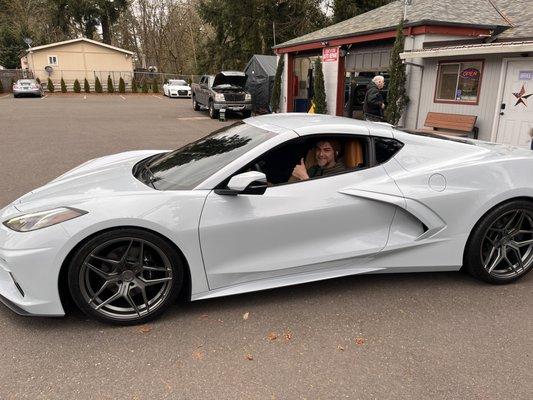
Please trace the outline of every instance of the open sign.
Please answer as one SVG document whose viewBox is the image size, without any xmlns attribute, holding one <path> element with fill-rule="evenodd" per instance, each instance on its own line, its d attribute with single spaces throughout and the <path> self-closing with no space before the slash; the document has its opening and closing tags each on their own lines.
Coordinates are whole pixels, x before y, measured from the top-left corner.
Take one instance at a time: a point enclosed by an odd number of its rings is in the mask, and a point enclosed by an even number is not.
<svg viewBox="0 0 533 400">
<path fill-rule="evenodd" d="M 480 74 L 480 72 L 478 69 L 474 68 L 467 68 L 463 70 L 460 75 L 462 78 L 471 79 L 475 79 L 479 78 Z"/>
</svg>

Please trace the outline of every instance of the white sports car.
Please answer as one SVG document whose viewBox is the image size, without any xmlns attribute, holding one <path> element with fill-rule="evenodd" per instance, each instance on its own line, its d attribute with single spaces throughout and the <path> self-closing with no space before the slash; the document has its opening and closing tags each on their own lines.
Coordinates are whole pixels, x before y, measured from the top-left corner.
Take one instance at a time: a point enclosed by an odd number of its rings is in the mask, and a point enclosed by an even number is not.
<svg viewBox="0 0 533 400">
<path fill-rule="evenodd" d="M 189 84 L 184 80 L 171 79 L 163 85 L 163 91 L 165 96 L 171 97 L 184 97 L 191 98 L 191 88 Z"/>
<path fill-rule="evenodd" d="M 465 270 L 490 283 L 509 283 L 530 272 L 533 264 L 533 151 L 479 141 L 422 136 L 396 130 L 387 125 L 328 116 L 297 114 L 278 114 L 246 119 L 175 151 L 133 151 L 91 160 L 22 197 L 0 211 L 0 299 L 16 313 L 28 315 L 65 315 L 62 303 L 69 295 L 86 314 L 105 322 L 128 324 L 146 322 L 172 305 L 182 291 L 191 301 L 357 274 L 380 273 Z M 334 155 L 325 155 L 328 144 L 335 149 Z M 324 157 L 333 157 L 332 164 L 324 164 Z"/>
</svg>

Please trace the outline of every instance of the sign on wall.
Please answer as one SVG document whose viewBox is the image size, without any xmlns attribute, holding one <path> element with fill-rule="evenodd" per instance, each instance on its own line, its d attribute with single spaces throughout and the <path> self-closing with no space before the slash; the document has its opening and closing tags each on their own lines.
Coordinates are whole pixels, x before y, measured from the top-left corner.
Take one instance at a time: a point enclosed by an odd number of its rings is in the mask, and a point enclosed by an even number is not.
<svg viewBox="0 0 533 400">
<path fill-rule="evenodd" d="M 331 47 L 327 48 L 323 48 L 323 52 L 322 59 L 323 62 L 328 62 L 337 61 L 338 59 L 339 48 L 337 47 Z"/>
<path fill-rule="evenodd" d="M 531 80 L 533 77 L 533 71 L 519 71 L 519 80 Z"/>
</svg>

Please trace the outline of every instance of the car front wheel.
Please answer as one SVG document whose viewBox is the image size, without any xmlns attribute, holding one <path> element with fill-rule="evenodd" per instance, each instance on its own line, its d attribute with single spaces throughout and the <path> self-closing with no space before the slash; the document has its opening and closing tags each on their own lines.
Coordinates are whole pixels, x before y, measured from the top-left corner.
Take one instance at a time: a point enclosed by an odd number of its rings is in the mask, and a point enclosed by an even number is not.
<svg viewBox="0 0 533 400">
<path fill-rule="evenodd" d="M 465 267 L 473 275 L 490 283 L 503 284 L 512 282 L 527 274 L 533 268 L 533 204 L 527 201 L 517 200 L 500 205 L 488 212 L 479 222 L 474 229 L 465 252 Z"/>
<path fill-rule="evenodd" d="M 183 265 L 181 259 L 172 246 L 155 234 L 141 230 L 127 228 L 105 232 L 93 238 L 83 245 L 72 259 L 68 273 L 68 284 L 73 300 L 84 313 L 102 322 L 127 325 L 144 323 L 158 316 L 174 303 L 181 289 L 183 278 Z"/>
<path fill-rule="evenodd" d="M 214 108 L 214 104 L 213 101 L 210 101 L 209 106 L 209 114 L 210 118 L 214 119 L 218 118 L 218 111 Z"/>
<path fill-rule="evenodd" d="M 197 102 L 195 97 L 193 96 L 192 100 L 193 106 L 194 111 L 199 111 L 200 109 L 199 104 Z"/>
</svg>

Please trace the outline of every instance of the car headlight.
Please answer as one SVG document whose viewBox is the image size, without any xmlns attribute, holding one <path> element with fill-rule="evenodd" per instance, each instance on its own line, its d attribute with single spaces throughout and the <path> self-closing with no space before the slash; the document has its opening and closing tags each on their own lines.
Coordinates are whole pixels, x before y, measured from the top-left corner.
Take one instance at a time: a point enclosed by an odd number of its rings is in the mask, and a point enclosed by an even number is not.
<svg viewBox="0 0 533 400">
<path fill-rule="evenodd" d="M 225 101 L 225 98 L 223 93 L 215 93 L 214 100 L 217 101 Z"/>
<path fill-rule="evenodd" d="M 251 101 L 252 99 L 252 97 L 250 93 L 246 93 L 245 96 L 245 101 Z"/>
<path fill-rule="evenodd" d="M 66 207 L 60 207 L 33 213 L 25 214 L 15 217 L 3 222 L 6 227 L 19 232 L 27 232 L 47 227 L 87 214 L 87 211 Z"/>
</svg>

